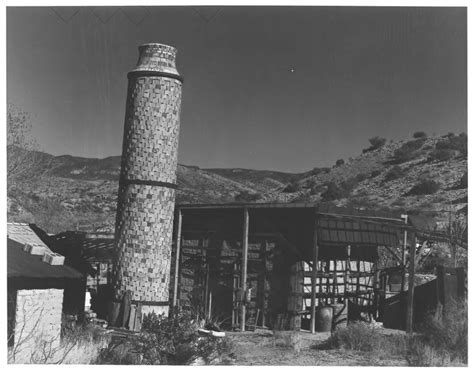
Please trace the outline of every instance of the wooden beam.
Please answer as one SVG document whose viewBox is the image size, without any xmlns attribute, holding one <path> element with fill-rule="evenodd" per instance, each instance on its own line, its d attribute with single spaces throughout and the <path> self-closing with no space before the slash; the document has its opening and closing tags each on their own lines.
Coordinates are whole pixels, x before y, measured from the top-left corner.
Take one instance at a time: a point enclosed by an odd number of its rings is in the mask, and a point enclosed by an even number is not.
<svg viewBox="0 0 474 371">
<path fill-rule="evenodd" d="M 245 297 L 247 289 L 247 274 L 248 252 L 248 246 L 249 224 L 249 213 L 247 208 L 244 208 L 243 232 L 242 243 L 242 261 L 241 284 L 241 318 L 240 329 L 243 333 L 245 330 L 246 314 L 246 310 Z"/>
<path fill-rule="evenodd" d="M 346 247 L 347 258 L 346 259 L 346 270 L 344 278 L 344 304 L 347 309 L 347 313 L 349 313 L 349 282 L 351 271 L 351 244 Z M 354 301 L 357 302 L 357 296 L 360 294 L 356 292 L 354 297 Z M 347 321 L 349 317 L 350 316 L 347 316 Z"/>
<path fill-rule="evenodd" d="M 406 228 L 404 231 L 404 239 L 402 251 L 402 260 L 401 258 L 402 266 L 402 271 L 401 292 L 405 291 L 405 283 L 406 263 L 406 258 L 407 238 L 408 232 Z M 408 215 L 406 214 L 402 214 L 400 218 L 404 219 L 406 226 L 408 223 Z"/>
<path fill-rule="evenodd" d="M 407 296 L 407 309 L 406 328 L 406 332 L 411 336 L 413 332 L 413 315 L 414 293 L 414 288 L 415 266 L 416 240 L 416 234 L 412 232 L 410 247 L 410 255 L 409 278 L 409 284 Z"/>
<path fill-rule="evenodd" d="M 181 246 L 182 222 L 182 213 L 181 209 L 178 209 L 177 232 L 176 241 L 176 245 L 175 268 L 174 280 L 173 301 L 173 307 L 177 307 L 177 301 L 179 274 Z"/>
<path fill-rule="evenodd" d="M 317 270 L 318 256 L 319 252 L 318 237 L 318 221 L 316 212 L 315 208 L 315 215 L 313 237 L 313 262 L 311 282 L 312 283 L 311 288 L 311 333 L 315 334 L 316 307 L 316 290 Z"/>
</svg>

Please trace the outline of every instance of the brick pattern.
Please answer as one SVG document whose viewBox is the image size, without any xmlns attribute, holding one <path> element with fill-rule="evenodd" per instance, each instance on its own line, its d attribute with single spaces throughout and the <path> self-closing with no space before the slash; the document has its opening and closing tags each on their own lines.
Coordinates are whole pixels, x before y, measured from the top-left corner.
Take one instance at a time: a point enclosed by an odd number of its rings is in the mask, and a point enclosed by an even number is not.
<svg viewBox="0 0 474 371">
<path fill-rule="evenodd" d="M 15 318 L 14 343 L 18 347 L 15 356 L 15 363 L 30 362 L 31 355 L 35 349 L 37 350 L 41 342 L 45 342 L 53 349 L 59 347 L 60 343 L 61 324 L 63 300 L 63 289 L 38 289 L 36 290 L 17 290 Z"/>
<path fill-rule="evenodd" d="M 171 46 L 160 44 L 144 44 L 139 47 L 139 59 L 136 67 L 133 71 L 157 71 L 178 74 L 175 64 L 177 49 Z"/>
<path fill-rule="evenodd" d="M 117 243 L 118 248 L 114 265 L 114 291 L 117 298 L 121 297 L 126 290 L 132 290 L 132 300 L 149 301 L 168 301 L 169 275 L 171 260 L 171 250 L 175 194 L 175 190 L 168 188 L 153 186 L 132 184 L 128 186 L 121 186 L 119 192 L 119 205 L 116 229 L 118 238 Z"/>
<path fill-rule="evenodd" d="M 134 179 L 158 181 L 175 183 L 176 179 L 177 157 L 179 130 L 179 120 L 181 100 L 181 82 L 170 78 L 160 77 L 142 77 L 132 79 L 129 83 L 129 94 L 128 94 L 123 146 L 121 175 L 122 179 Z"/>
<path fill-rule="evenodd" d="M 153 185 L 120 183 L 116 222 L 116 236 L 117 244 L 112 278 L 115 298 L 119 300 L 127 289 L 132 291 L 132 300 L 157 302 L 168 301 L 169 297 L 171 254 L 175 193 L 175 189 Z M 148 76 L 131 76 L 129 81 L 125 122 L 122 157 L 121 179 L 172 183 L 176 183 L 177 156 L 182 82 L 168 77 Z M 140 47 L 140 55 L 138 65 L 133 71 L 159 71 L 177 74 L 175 67 L 176 48 L 157 44 L 147 44 Z M 167 312 L 166 308 L 158 310 Z"/>
</svg>

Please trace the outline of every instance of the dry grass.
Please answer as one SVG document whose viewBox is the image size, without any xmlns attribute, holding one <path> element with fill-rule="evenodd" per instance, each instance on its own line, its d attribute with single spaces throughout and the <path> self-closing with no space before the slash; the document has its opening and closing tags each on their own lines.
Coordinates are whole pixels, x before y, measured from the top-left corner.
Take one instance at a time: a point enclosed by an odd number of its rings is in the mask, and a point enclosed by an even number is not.
<svg viewBox="0 0 474 371">
<path fill-rule="evenodd" d="M 85 326 L 69 331 L 63 335 L 58 345 L 54 340 L 46 340 L 40 335 L 36 335 L 37 341 L 34 342 L 34 347 L 30 349 L 15 349 L 11 346 L 8 350 L 8 355 L 9 363 L 28 364 L 95 364 L 101 350 L 109 344 L 110 338 L 101 331 L 92 327 Z"/>
</svg>

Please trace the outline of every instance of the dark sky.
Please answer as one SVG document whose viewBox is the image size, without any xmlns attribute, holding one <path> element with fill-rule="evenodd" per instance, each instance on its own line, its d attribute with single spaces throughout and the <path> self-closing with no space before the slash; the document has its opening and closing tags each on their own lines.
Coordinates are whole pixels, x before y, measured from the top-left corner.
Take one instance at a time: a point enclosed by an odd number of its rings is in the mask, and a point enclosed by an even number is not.
<svg viewBox="0 0 474 371">
<path fill-rule="evenodd" d="M 120 8 L 7 8 L 7 99 L 31 114 L 34 134 L 43 150 L 53 154 L 69 154 L 87 157 L 103 157 L 120 154 L 121 149 L 127 81 L 126 74 L 137 62 L 139 43 L 160 42 L 178 47 L 177 67 L 184 79 L 179 157 L 181 163 L 206 167 L 236 167 L 297 172 L 320 166 L 332 166 L 337 159 L 357 155 L 368 146 L 368 138 L 376 135 L 395 140 L 409 137 L 416 131 L 439 134 L 467 131 L 467 17 L 465 8 L 263 7 L 233 7 L 211 8 L 176 7 Z"/>
</svg>

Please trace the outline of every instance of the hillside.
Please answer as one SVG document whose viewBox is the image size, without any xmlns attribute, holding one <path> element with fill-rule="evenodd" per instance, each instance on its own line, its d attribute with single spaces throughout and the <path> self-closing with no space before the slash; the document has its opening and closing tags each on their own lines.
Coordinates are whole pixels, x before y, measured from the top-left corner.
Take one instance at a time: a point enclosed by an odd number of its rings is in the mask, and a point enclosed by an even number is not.
<svg viewBox="0 0 474 371">
<path fill-rule="evenodd" d="M 446 135 L 432 138 L 419 138 L 376 146 L 365 150 L 359 156 L 341 161 L 331 168 L 316 168 L 305 173 L 295 174 L 274 171 L 241 169 L 201 169 L 195 166 L 179 165 L 177 201 L 183 203 L 259 202 L 331 201 L 338 205 L 348 205 L 360 208 L 389 208 L 411 213 L 429 213 L 446 219 L 446 210 L 467 210 L 467 178 L 462 176 L 467 173 L 467 136 Z M 103 159 L 94 159 L 69 156 L 54 156 L 44 153 L 30 153 L 31 160 L 8 179 L 8 221 L 34 222 L 50 232 L 56 232 L 68 229 L 113 229 L 120 168 L 120 157 L 116 156 Z M 9 162 L 25 154 L 17 148 L 8 148 Z"/>
</svg>

